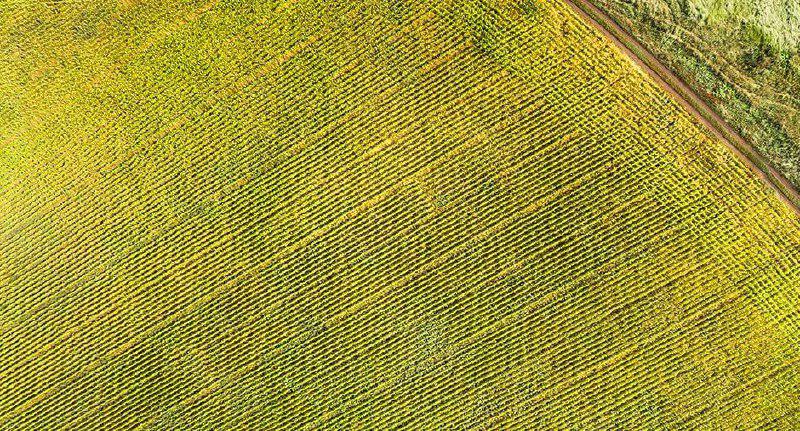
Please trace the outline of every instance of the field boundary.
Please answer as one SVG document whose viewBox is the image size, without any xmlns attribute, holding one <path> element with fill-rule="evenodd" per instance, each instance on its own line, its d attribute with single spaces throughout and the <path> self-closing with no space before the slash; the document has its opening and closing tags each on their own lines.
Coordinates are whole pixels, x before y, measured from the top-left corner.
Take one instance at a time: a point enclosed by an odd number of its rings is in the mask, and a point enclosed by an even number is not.
<svg viewBox="0 0 800 431">
<path fill-rule="evenodd" d="M 665 65 L 612 18 L 589 0 L 564 0 L 578 15 L 608 38 L 626 55 L 664 89 L 682 106 L 719 139 L 746 165 L 765 183 L 800 217 L 800 192 L 760 154 L 698 94 L 669 68 Z"/>
</svg>

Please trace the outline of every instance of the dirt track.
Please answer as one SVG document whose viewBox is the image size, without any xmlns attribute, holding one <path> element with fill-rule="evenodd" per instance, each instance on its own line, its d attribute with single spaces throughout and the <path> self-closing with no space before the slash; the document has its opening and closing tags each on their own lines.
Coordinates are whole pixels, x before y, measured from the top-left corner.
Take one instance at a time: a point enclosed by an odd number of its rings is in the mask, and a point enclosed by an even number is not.
<svg viewBox="0 0 800 431">
<path fill-rule="evenodd" d="M 734 129 L 677 75 L 660 61 L 648 50 L 604 12 L 598 8 L 589 0 L 565 0 L 579 15 L 610 39 L 644 71 L 666 90 L 703 125 L 726 144 L 752 171 L 774 190 L 781 199 L 800 217 L 800 195 L 793 185 L 776 170 Z"/>
</svg>

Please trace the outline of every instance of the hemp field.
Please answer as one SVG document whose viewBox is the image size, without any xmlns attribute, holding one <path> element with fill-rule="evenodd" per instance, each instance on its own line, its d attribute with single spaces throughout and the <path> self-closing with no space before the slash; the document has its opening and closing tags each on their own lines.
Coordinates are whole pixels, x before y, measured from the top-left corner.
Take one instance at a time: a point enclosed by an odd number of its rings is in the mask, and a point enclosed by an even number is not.
<svg viewBox="0 0 800 431">
<path fill-rule="evenodd" d="M 160 429 L 719 428 L 790 427 L 798 425 L 800 226 L 796 215 L 741 162 L 613 46 L 560 1 L 222 2 L 0 2 L 0 276 L 0 429 Z"/>
</svg>

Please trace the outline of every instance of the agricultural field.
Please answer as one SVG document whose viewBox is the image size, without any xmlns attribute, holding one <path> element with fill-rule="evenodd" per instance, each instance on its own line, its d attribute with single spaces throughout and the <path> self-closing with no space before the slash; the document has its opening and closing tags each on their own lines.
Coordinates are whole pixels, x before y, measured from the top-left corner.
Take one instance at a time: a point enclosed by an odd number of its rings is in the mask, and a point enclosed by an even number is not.
<svg viewBox="0 0 800 431">
<path fill-rule="evenodd" d="M 0 347 L 0 429 L 733 429 L 790 429 L 800 427 L 800 218 L 763 181 L 619 50 L 560 0 L 360 1 L 49 1 L 0 1 Z"/>
</svg>

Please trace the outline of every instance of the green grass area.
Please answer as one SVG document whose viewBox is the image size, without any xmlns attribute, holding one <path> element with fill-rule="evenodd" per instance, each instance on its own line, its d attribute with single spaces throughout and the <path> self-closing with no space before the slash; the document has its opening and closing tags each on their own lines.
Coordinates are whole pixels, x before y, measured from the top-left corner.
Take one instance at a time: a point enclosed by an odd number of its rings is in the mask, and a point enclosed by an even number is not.
<svg viewBox="0 0 800 431">
<path fill-rule="evenodd" d="M 605 10 L 693 87 L 775 167 L 796 186 L 800 185 L 800 56 L 798 52 L 800 33 L 800 3 L 781 0 L 770 1 L 740 0 L 726 2 L 693 0 L 645 0 L 637 3 L 620 0 L 594 0 L 596 4 Z"/>
</svg>

